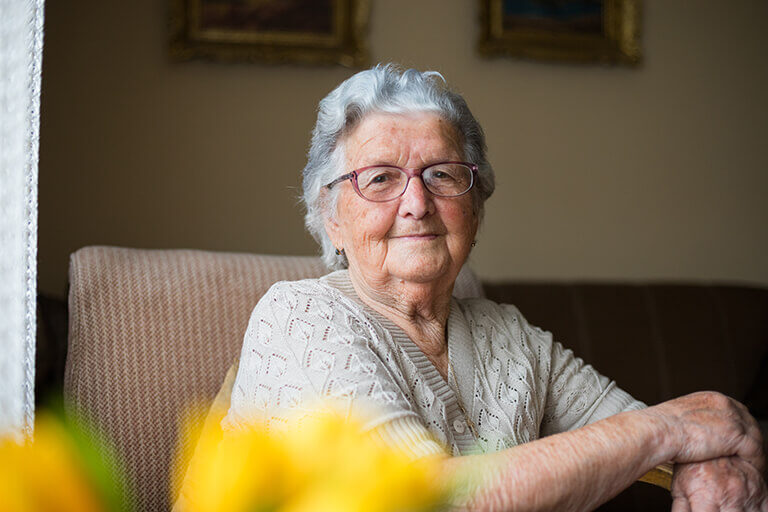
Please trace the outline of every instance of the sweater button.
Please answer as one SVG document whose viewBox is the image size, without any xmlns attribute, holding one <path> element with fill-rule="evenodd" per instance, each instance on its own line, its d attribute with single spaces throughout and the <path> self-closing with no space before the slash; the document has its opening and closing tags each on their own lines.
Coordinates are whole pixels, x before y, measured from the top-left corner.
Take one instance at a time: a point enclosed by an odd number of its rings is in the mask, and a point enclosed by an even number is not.
<svg viewBox="0 0 768 512">
<path fill-rule="evenodd" d="M 462 434 L 464 433 L 466 427 L 465 426 L 464 422 L 461 421 L 457 419 L 458 420 L 454 420 L 453 425 L 454 428 L 457 433 Z"/>
</svg>

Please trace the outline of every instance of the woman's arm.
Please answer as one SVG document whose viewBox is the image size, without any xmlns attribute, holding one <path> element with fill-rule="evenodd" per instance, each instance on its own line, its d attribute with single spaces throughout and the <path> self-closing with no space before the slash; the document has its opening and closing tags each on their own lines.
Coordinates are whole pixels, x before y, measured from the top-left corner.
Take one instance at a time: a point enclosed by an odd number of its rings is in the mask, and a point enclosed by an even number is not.
<svg viewBox="0 0 768 512">
<path fill-rule="evenodd" d="M 696 393 L 643 410 L 622 413 L 569 432 L 554 435 L 493 454 L 446 459 L 445 466 L 449 474 L 468 481 L 469 491 L 462 499 L 465 507 L 472 510 L 590 510 L 613 497 L 650 469 L 663 462 L 691 463 L 732 456 L 737 460 L 756 469 L 749 475 L 745 484 L 735 491 L 743 505 L 752 501 L 766 507 L 765 487 L 756 483 L 755 477 L 764 465 L 759 432 L 753 419 L 743 411 L 741 404 L 716 393 Z M 705 491 L 717 495 L 717 489 L 702 487 Z"/>
<path fill-rule="evenodd" d="M 470 510 L 517 511 L 540 510 L 577 511 L 590 510 L 614 496 L 650 469 L 671 458 L 672 452 L 663 442 L 663 424 L 655 418 L 645 419 L 644 410 L 616 415 L 576 430 L 554 435 L 492 454 L 452 458 L 444 463 L 448 472 L 461 481 L 466 479 L 468 487 L 463 505 Z"/>
</svg>

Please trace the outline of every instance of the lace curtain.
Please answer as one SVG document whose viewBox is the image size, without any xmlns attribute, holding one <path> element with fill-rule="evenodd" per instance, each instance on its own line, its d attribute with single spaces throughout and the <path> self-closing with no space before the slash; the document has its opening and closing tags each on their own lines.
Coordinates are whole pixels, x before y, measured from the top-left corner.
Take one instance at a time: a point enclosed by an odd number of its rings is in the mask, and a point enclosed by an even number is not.
<svg viewBox="0 0 768 512">
<path fill-rule="evenodd" d="M 37 190 L 40 90 L 43 32 L 43 0 L 0 0 L 0 435 L 11 434 L 19 438 L 31 435 L 34 416 L 34 375 L 36 318 Z"/>
</svg>

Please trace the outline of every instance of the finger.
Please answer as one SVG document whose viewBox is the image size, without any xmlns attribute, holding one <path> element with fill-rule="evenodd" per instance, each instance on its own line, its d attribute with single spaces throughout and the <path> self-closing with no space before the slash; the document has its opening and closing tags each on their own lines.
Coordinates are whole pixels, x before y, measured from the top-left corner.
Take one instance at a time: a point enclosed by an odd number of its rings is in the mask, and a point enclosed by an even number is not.
<svg viewBox="0 0 768 512">
<path fill-rule="evenodd" d="M 726 508 L 721 508 L 721 506 L 706 497 L 703 498 L 696 495 L 694 495 L 689 497 L 688 501 L 691 512 L 725 512 Z"/>
<path fill-rule="evenodd" d="M 754 453 L 752 459 L 745 457 L 761 474 L 765 469 L 765 453 L 763 453 L 763 435 L 756 420 L 751 414 L 746 406 L 737 400 L 731 399 L 745 427 L 745 435 L 751 441 L 743 448 L 747 451 Z"/>
<path fill-rule="evenodd" d="M 766 473 L 766 458 L 764 438 L 759 427 L 758 427 L 756 423 L 754 427 L 749 429 L 748 434 L 756 448 L 758 454 L 755 458 L 755 460 L 752 464 L 761 475 Z"/>
<path fill-rule="evenodd" d="M 763 452 L 762 439 L 761 435 L 758 430 L 749 429 L 745 434 L 738 446 L 735 455 L 752 465 L 761 475 L 765 469 L 765 457 Z"/>
<path fill-rule="evenodd" d="M 730 486 L 731 493 L 731 498 L 736 498 L 733 503 L 739 505 L 734 509 L 741 510 L 759 512 L 765 508 L 765 504 L 767 492 L 766 484 L 761 474 L 752 466 L 744 461 L 737 458 L 731 458 L 733 467 L 739 471 L 738 477 L 741 482 Z M 740 488 L 741 492 L 737 492 L 736 488 Z"/>
<path fill-rule="evenodd" d="M 692 512 L 690 505 L 686 497 L 682 496 L 674 499 L 673 504 L 672 502 L 671 512 Z"/>
<path fill-rule="evenodd" d="M 752 465 L 762 473 L 765 465 L 765 457 L 763 451 L 763 440 L 759 425 L 746 406 L 740 402 L 730 397 L 725 397 L 730 406 L 730 410 L 736 414 L 743 430 L 743 440 L 738 449 L 737 454 Z"/>
</svg>

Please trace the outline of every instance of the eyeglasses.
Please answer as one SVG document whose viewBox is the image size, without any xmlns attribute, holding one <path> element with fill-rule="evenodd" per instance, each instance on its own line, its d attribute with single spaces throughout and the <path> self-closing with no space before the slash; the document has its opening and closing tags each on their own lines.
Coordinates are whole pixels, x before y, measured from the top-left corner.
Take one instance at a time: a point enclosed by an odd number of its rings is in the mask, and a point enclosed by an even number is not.
<svg viewBox="0 0 768 512">
<path fill-rule="evenodd" d="M 471 163 L 450 161 L 431 164 L 422 168 L 404 168 L 387 165 L 377 165 L 364 167 L 353 171 L 339 177 L 324 187 L 330 189 L 337 184 L 350 179 L 358 195 L 367 200 L 374 202 L 384 202 L 396 199 L 404 194 L 411 178 L 420 177 L 426 189 L 435 196 L 444 197 L 453 197 L 460 196 L 468 192 L 474 184 L 478 166 Z"/>
</svg>

